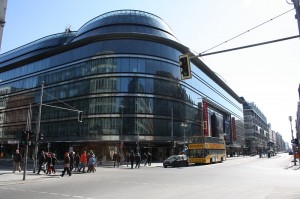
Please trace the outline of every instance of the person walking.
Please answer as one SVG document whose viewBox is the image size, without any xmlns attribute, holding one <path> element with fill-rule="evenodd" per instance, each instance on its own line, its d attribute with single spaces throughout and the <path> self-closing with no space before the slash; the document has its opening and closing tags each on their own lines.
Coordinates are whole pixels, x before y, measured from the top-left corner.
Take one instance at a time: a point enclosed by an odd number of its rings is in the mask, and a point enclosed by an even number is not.
<svg viewBox="0 0 300 199">
<path fill-rule="evenodd" d="M 135 168 L 139 168 L 138 169 L 140 168 L 141 158 L 140 153 L 137 153 L 135 157 L 136 164 Z"/>
<path fill-rule="evenodd" d="M 66 171 L 69 176 L 71 176 L 72 175 L 70 169 L 70 160 L 69 153 L 67 152 L 65 153 L 64 162 L 64 170 L 62 172 L 61 177 L 63 177 L 65 173 Z"/>
<path fill-rule="evenodd" d="M 141 158 L 143 162 L 144 160 L 144 166 L 146 166 L 148 162 L 147 161 L 147 154 L 145 153 L 143 153 L 142 158 Z"/>
<path fill-rule="evenodd" d="M 75 165 L 75 171 L 79 171 L 79 168 L 80 156 L 78 153 L 75 153 L 74 161 Z"/>
<path fill-rule="evenodd" d="M 74 153 L 73 151 L 69 153 L 70 161 L 70 171 L 72 171 L 74 167 L 74 159 L 75 151 Z"/>
<path fill-rule="evenodd" d="M 44 151 L 41 151 L 41 153 L 39 157 L 39 166 L 37 174 L 40 174 L 41 169 L 43 171 L 44 171 L 45 174 L 46 170 L 47 169 L 43 168 L 43 167 L 46 162 L 46 157 Z"/>
<path fill-rule="evenodd" d="M 55 166 L 58 161 L 56 157 L 55 153 L 51 153 L 51 162 L 52 166 L 51 169 L 52 173 L 56 174 L 54 173 L 56 173 Z"/>
<path fill-rule="evenodd" d="M 118 153 L 114 152 L 113 157 L 114 168 L 115 168 L 117 159 L 117 154 Z"/>
<path fill-rule="evenodd" d="M 149 152 L 148 151 L 147 158 L 147 162 L 149 166 L 151 166 L 152 158 L 152 154 Z"/>
<path fill-rule="evenodd" d="M 21 169 L 20 164 L 22 159 L 22 155 L 19 153 L 19 149 L 18 151 L 17 149 L 13 157 L 13 172 L 14 174 L 16 170 L 20 170 L 18 171 L 21 172 Z"/>
<path fill-rule="evenodd" d="M 96 163 L 96 158 L 93 152 L 90 152 L 90 157 L 88 159 L 88 168 L 87 172 L 94 172 L 97 170 L 95 169 Z"/>
<path fill-rule="evenodd" d="M 85 173 L 85 168 L 87 164 L 87 158 L 86 151 L 83 151 L 80 157 L 80 166 L 79 170 L 80 172 L 82 168 L 84 170 L 81 172 Z"/>
<path fill-rule="evenodd" d="M 133 165 L 135 160 L 135 156 L 133 152 L 133 150 L 130 154 L 131 170 L 132 168 L 133 170 Z"/>
<path fill-rule="evenodd" d="M 46 155 L 47 168 L 46 173 L 47 174 L 51 174 L 52 168 L 52 156 L 50 152 L 49 151 Z"/>
<path fill-rule="evenodd" d="M 127 168 L 130 161 L 130 153 L 128 152 L 126 152 L 126 155 L 125 158 L 126 156 Z"/>
</svg>

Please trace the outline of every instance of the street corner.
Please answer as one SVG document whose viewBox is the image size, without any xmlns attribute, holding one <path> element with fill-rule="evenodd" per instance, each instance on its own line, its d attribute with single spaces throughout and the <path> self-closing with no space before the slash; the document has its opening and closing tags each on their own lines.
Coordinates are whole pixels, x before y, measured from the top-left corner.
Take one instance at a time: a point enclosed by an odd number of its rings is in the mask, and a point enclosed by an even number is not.
<svg viewBox="0 0 300 199">
<path fill-rule="evenodd" d="M 24 179 L 24 173 L 22 172 L 14 172 L 14 173 L 11 171 L 0 171 L 0 184 L 1 186 L 17 184 L 21 184 L 33 182 L 42 181 L 51 179 L 56 178 L 60 177 L 59 176 L 58 174 L 49 175 L 43 174 L 38 174 L 31 172 L 27 172 Z"/>
</svg>

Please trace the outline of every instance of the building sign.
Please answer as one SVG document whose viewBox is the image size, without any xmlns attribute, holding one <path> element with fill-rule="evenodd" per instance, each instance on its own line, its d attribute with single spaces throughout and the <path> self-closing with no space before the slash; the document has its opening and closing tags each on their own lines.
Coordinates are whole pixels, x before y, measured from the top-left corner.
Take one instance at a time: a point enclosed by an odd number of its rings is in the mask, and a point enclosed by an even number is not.
<svg viewBox="0 0 300 199">
<path fill-rule="evenodd" d="M 208 103 L 205 101 L 203 101 L 203 128 L 204 136 L 208 136 Z"/>
</svg>

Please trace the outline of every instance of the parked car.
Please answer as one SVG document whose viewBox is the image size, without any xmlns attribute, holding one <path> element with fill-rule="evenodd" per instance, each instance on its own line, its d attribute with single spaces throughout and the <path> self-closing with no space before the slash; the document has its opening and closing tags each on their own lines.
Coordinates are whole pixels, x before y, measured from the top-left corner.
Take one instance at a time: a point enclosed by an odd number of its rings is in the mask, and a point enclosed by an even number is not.
<svg viewBox="0 0 300 199">
<path fill-rule="evenodd" d="M 166 169 L 169 166 L 175 167 L 184 166 L 185 166 L 185 167 L 189 165 L 188 159 L 186 155 L 173 155 L 171 156 L 165 160 L 163 161 L 163 165 Z"/>
</svg>

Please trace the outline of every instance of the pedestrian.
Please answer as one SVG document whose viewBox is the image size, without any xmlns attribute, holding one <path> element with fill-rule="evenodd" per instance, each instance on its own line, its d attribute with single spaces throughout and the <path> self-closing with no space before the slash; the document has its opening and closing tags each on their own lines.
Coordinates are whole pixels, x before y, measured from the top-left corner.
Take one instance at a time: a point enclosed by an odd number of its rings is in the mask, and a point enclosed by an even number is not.
<svg viewBox="0 0 300 199">
<path fill-rule="evenodd" d="M 50 152 L 46 153 L 46 155 L 47 169 L 46 174 L 51 174 L 52 168 L 52 157 Z"/>
<path fill-rule="evenodd" d="M 121 166 L 120 165 L 121 157 L 119 152 L 117 152 L 116 157 L 117 167 Z"/>
<path fill-rule="evenodd" d="M 115 168 L 117 159 L 117 154 L 118 153 L 114 152 L 113 157 L 114 168 Z"/>
<path fill-rule="evenodd" d="M 138 169 L 140 168 L 141 158 L 140 153 L 137 153 L 135 157 L 136 164 L 135 168 L 139 168 Z"/>
<path fill-rule="evenodd" d="M 87 158 L 86 151 L 83 151 L 80 157 L 80 166 L 79 170 L 80 172 L 82 168 L 84 170 L 81 172 L 85 173 L 85 168 L 87 164 Z"/>
<path fill-rule="evenodd" d="M 131 170 L 132 168 L 133 170 L 133 165 L 135 160 L 135 156 L 132 150 L 130 154 Z"/>
<path fill-rule="evenodd" d="M 74 167 L 74 152 L 73 151 L 69 153 L 70 159 L 70 171 L 72 171 Z"/>
<path fill-rule="evenodd" d="M 41 153 L 39 157 L 39 166 L 37 174 L 40 174 L 41 169 L 43 172 L 44 170 L 44 174 L 46 172 L 45 168 L 42 168 L 45 166 L 46 162 L 46 157 L 44 151 L 41 151 Z"/>
<path fill-rule="evenodd" d="M 79 171 L 79 168 L 80 156 L 78 153 L 75 153 L 74 161 L 75 165 L 75 171 Z"/>
<path fill-rule="evenodd" d="M 55 153 L 51 153 L 51 162 L 52 166 L 51 169 L 52 173 L 56 174 L 54 173 L 56 173 L 55 166 L 58 161 L 56 157 Z"/>
<path fill-rule="evenodd" d="M 16 150 L 15 154 L 13 156 L 13 172 L 14 174 L 16 170 L 20 170 L 18 171 L 21 172 L 21 168 L 20 165 L 22 158 L 22 156 L 19 152 L 19 150 Z"/>
<path fill-rule="evenodd" d="M 148 162 L 147 161 L 148 157 L 147 159 L 147 154 L 145 152 L 142 156 L 142 161 L 146 162 L 144 164 L 144 166 L 146 166 Z"/>
<path fill-rule="evenodd" d="M 93 152 L 90 152 L 90 156 L 88 160 L 88 168 L 87 172 L 95 172 L 96 171 L 95 167 L 96 163 L 96 158 Z"/>
<path fill-rule="evenodd" d="M 149 152 L 148 151 L 147 158 L 147 162 L 149 166 L 151 166 L 152 158 L 152 154 Z"/>
<path fill-rule="evenodd" d="M 65 153 L 64 162 L 64 170 L 62 172 L 61 177 L 63 177 L 65 173 L 66 171 L 69 176 L 71 176 L 72 175 L 70 169 L 70 160 L 69 153 L 67 152 Z"/>
<path fill-rule="evenodd" d="M 130 161 L 130 153 L 128 152 L 126 152 L 125 158 L 126 156 L 127 168 Z"/>
</svg>

